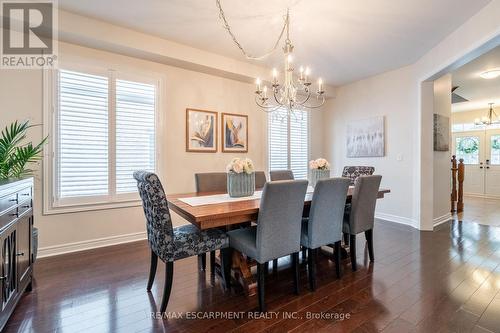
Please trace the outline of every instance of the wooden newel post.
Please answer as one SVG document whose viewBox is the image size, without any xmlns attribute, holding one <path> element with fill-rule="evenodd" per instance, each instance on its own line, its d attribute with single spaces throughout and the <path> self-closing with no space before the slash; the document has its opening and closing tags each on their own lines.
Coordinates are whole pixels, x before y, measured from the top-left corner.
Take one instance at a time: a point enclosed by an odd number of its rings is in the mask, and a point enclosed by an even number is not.
<svg viewBox="0 0 500 333">
<path fill-rule="evenodd" d="M 457 170 L 458 172 L 456 156 L 454 155 L 453 155 L 451 160 L 452 168 L 451 166 L 452 176 L 452 181 L 451 202 L 451 210 L 449 210 L 453 213 L 456 212 L 457 192 Z"/>
<path fill-rule="evenodd" d="M 458 195 L 457 208 L 457 212 L 463 212 L 464 205 L 463 198 L 463 185 L 465 174 L 465 169 L 464 160 L 460 158 L 458 166 Z"/>
</svg>

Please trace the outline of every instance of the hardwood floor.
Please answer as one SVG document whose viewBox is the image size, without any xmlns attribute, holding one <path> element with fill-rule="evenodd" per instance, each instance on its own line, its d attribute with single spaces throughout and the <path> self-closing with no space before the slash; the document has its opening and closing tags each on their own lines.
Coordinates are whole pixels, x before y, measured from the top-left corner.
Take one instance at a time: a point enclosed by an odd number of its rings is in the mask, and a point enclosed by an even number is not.
<svg viewBox="0 0 500 333">
<path fill-rule="evenodd" d="M 491 199 L 468 196 L 466 196 L 464 200 L 464 212 L 459 214 L 458 214 L 457 218 L 465 221 L 478 223 L 480 224 L 500 227 L 500 199 Z"/>
<path fill-rule="evenodd" d="M 340 280 L 336 278 L 334 263 L 330 260 L 326 251 L 318 255 L 316 292 L 309 291 L 306 268 L 301 260 L 301 296 L 294 295 L 289 259 L 280 260 L 280 268 L 275 275 L 270 271 L 266 284 L 267 318 L 254 319 L 258 305 L 256 296 L 247 296 L 240 290 L 224 291 L 217 277 L 212 279 L 209 272 L 198 272 L 196 257 L 175 262 L 173 289 L 167 311 L 173 317 L 183 317 L 161 320 L 152 317 L 159 306 L 163 282 L 164 263 L 160 263 L 151 295 L 146 292 L 149 260 L 149 250 L 145 241 L 42 259 L 35 264 L 35 276 L 33 292 L 25 294 L 4 332 L 200 332 L 204 331 L 219 332 L 231 331 L 240 332 L 376 332 L 500 332 L 500 228 L 456 221 L 441 225 L 435 232 L 419 232 L 410 228 L 378 220 L 374 231 L 375 263 L 369 264 L 364 235 L 358 236 L 358 272 L 351 273 L 349 259 L 342 262 L 343 275 Z M 232 315 L 236 318 L 191 319 L 187 317 L 216 315 Z"/>
</svg>

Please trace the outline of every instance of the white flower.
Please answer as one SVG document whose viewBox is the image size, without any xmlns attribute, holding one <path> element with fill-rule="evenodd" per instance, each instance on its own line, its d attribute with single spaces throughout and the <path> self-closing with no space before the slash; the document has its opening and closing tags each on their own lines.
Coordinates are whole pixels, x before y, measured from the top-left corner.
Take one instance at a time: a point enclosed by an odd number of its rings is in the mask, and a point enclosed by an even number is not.
<svg viewBox="0 0 500 333">
<path fill-rule="evenodd" d="M 318 158 L 318 159 L 310 161 L 309 164 L 310 169 L 317 169 L 324 170 L 328 170 L 330 169 L 330 165 L 328 161 L 326 159 L 322 158 Z"/>
<path fill-rule="evenodd" d="M 235 161 L 237 162 L 233 163 L 232 170 L 233 171 L 236 173 L 240 173 L 243 172 L 244 166 L 244 164 L 240 161 Z"/>
<path fill-rule="evenodd" d="M 317 164 L 316 160 L 311 160 L 309 163 L 309 168 L 312 169 L 318 169 L 318 162 Z"/>
<path fill-rule="evenodd" d="M 254 172 L 254 166 L 252 160 L 246 158 L 244 162 L 244 171 L 248 174 L 250 174 Z"/>
</svg>

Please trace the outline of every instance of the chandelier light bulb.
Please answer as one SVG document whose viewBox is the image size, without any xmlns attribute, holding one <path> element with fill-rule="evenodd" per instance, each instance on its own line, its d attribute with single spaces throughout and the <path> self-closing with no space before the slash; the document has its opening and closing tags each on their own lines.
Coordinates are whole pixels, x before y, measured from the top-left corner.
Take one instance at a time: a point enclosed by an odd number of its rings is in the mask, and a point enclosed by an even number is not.
<svg viewBox="0 0 500 333">
<path fill-rule="evenodd" d="M 263 89 L 263 98 L 267 98 L 267 86 L 264 86 Z"/>
<path fill-rule="evenodd" d="M 323 81 L 320 77 L 318 80 L 318 93 L 324 92 L 323 91 Z"/>
<path fill-rule="evenodd" d="M 293 56 L 290 54 L 289 53 L 287 59 L 288 63 L 292 63 L 293 61 Z"/>
<path fill-rule="evenodd" d="M 255 82 L 256 84 L 256 89 L 257 93 L 260 93 L 261 91 L 261 82 L 260 78 L 257 78 Z"/>
</svg>

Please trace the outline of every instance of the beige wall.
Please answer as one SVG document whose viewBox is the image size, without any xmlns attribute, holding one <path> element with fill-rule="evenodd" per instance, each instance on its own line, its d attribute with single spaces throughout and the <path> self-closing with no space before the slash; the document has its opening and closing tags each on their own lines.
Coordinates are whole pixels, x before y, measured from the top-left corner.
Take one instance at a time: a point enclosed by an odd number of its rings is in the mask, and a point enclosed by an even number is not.
<svg viewBox="0 0 500 333">
<path fill-rule="evenodd" d="M 489 108 L 485 108 L 481 109 L 475 110 L 460 112 L 453 112 L 452 115 L 451 120 L 453 124 L 475 123 L 474 122 L 476 118 L 480 119 L 488 114 Z"/>
<path fill-rule="evenodd" d="M 451 185 L 450 170 L 451 148 L 451 129 L 449 134 L 450 140 L 450 151 L 434 151 L 433 170 L 433 216 L 434 224 L 441 222 L 450 218 L 450 201 Z M 434 114 L 438 114 L 450 118 L 451 116 L 451 89 L 452 87 L 451 74 L 447 74 L 434 81 L 434 103 L 433 101 Z"/>
<path fill-rule="evenodd" d="M 158 145 L 160 152 L 159 171 L 168 193 L 195 191 L 193 173 L 207 171 L 224 171 L 226 165 L 231 158 L 238 156 L 249 156 L 259 170 L 267 170 L 267 118 L 265 113 L 256 107 L 253 97 L 253 85 L 247 83 L 133 58 L 64 43 L 60 43 L 60 66 L 76 62 L 89 63 L 98 66 L 107 66 L 118 71 L 150 72 L 160 76 L 164 82 L 160 108 L 163 124 L 160 130 L 164 137 Z M 145 225 L 141 206 L 125 208 L 42 216 L 42 188 L 41 171 L 36 176 L 35 224 L 39 229 L 41 254 L 50 254 L 68 250 L 77 249 L 144 237 Z M 244 114 L 249 115 L 249 154 L 218 153 L 185 153 L 185 107 Z M 33 123 L 42 124 L 42 73 L 37 70 L 2 70 L 0 74 L 0 101 L 2 109 L 0 123 L 5 124 L 17 119 L 30 119 Z M 311 156 L 322 156 L 322 113 L 319 109 L 311 115 L 311 126 L 314 130 L 311 147 Z M 30 136 L 34 140 L 39 140 L 42 136 L 42 126 L 33 129 Z M 186 223 L 179 217 L 174 215 L 174 224 Z"/>
</svg>

